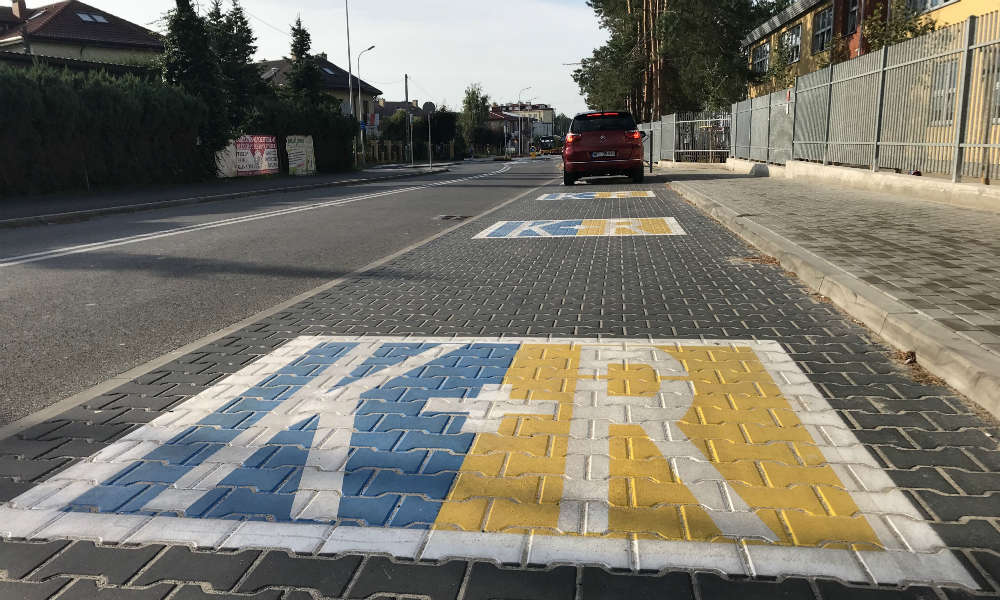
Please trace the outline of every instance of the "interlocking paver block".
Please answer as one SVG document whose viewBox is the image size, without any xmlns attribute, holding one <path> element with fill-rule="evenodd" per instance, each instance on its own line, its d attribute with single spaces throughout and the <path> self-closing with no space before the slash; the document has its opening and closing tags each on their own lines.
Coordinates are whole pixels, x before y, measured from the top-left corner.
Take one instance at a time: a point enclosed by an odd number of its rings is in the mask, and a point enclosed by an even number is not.
<svg viewBox="0 0 1000 600">
<path fill-rule="evenodd" d="M 206 592 L 199 586 L 195 585 L 187 585 L 179 588 L 170 598 L 170 600 L 291 600 L 295 598 L 294 592 L 288 595 L 283 595 L 285 591 L 276 589 L 264 590 L 252 595 L 221 594 L 213 592 L 212 593 Z M 299 600 L 312 600 L 312 596 L 306 592 L 300 592 Z"/>
<path fill-rule="evenodd" d="M 115 587 L 104 587 L 94 580 L 80 579 L 62 591 L 59 597 L 69 600 L 163 600 L 173 590 L 173 586 L 164 584 L 142 589 Z"/>
<path fill-rule="evenodd" d="M 231 589 L 253 563 L 260 553 L 255 551 L 249 551 L 233 554 L 216 554 L 201 552 L 193 552 L 187 547 L 172 547 L 161 555 L 131 583 L 136 586 L 145 586 L 164 581 L 182 581 L 205 582 L 213 589 L 219 591 L 226 591 Z"/>
<path fill-rule="evenodd" d="M 362 567 L 359 575 L 351 587 L 347 597 L 354 599 L 364 599 L 377 594 L 393 593 L 428 596 L 437 600 L 456 600 L 468 567 L 467 563 L 457 561 L 446 563 L 441 566 L 399 563 L 382 557 L 373 557 L 368 559 Z"/>
<path fill-rule="evenodd" d="M 639 575 L 609 572 L 598 568 L 583 568 L 580 580 L 580 600 L 600 600 L 608 598 L 654 598 L 668 600 L 694 600 L 691 576 L 686 573 L 670 573 L 663 575 Z"/>
<path fill-rule="evenodd" d="M 66 588 L 70 584 L 71 580 L 66 578 L 56 578 L 43 582 L 0 581 L 0 598 L 7 598 L 21 600 L 46 600 L 53 596 L 62 589 Z"/>
<path fill-rule="evenodd" d="M 54 555 L 70 544 L 66 541 L 55 541 L 44 543 L 27 543 L 8 541 L 0 542 L 0 569 L 6 572 L 7 577 L 13 579 L 21 579 L 37 568 Z"/>
<path fill-rule="evenodd" d="M 560 567 L 545 571 L 528 571 L 505 569 L 486 563 L 477 563 L 473 565 L 463 600 L 493 600 L 502 598 L 524 600 L 571 600 L 575 597 L 576 587 L 576 569 L 569 567 Z"/>
<path fill-rule="evenodd" d="M 361 557 L 351 556 L 334 559 L 307 559 L 294 557 L 284 552 L 270 552 L 254 566 L 249 575 L 240 585 L 237 592 L 254 594 L 262 589 L 274 587 L 306 588 L 318 591 L 321 595 L 340 598 L 362 561 Z"/>
<path fill-rule="evenodd" d="M 76 542 L 33 574 L 31 579 L 37 581 L 44 580 L 52 576 L 68 574 L 100 577 L 109 585 L 121 585 L 127 582 L 161 550 L 162 546 L 148 546 L 138 549 L 98 546 L 90 542 Z"/>
</svg>

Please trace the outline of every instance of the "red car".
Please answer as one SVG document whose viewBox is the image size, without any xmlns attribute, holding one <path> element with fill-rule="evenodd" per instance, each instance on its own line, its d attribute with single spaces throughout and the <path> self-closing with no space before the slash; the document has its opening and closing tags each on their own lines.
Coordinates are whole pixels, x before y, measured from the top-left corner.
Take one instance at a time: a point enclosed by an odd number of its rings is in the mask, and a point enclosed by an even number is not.
<svg viewBox="0 0 1000 600">
<path fill-rule="evenodd" d="M 638 131 L 634 118 L 626 111 L 580 113 L 575 116 L 566 137 L 563 151 L 564 185 L 573 185 L 578 178 L 607 175 L 629 175 L 635 183 L 642 182 L 644 177 L 643 162 L 643 139 L 646 133 Z"/>
</svg>

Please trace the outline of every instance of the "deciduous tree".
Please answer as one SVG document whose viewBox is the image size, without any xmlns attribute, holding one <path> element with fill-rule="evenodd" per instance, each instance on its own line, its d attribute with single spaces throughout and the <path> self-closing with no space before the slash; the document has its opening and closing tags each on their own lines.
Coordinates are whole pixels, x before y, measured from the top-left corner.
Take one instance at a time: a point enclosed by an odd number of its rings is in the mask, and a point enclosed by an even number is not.
<svg viewBox="0 0 1000 600">
<path fill-rule="evenodd" d="M 489 118 L 490 108 L 490 98 L 483 90 L 481 84 L 473 83 L 466 88 L 462 105 L 462 112 L 459 117 L 459 121 L 463 137 L 468 145 L 472 146 L 485 144 L 486 126 Z"/>
<path fill-rule="evenodd" d="M 932 19 L 910 7 L 906 0 L 889 0 L 887 9 L 880 3 L 875 4 L 872 14 L 865 19 L 862 27 L 864 39 L 869 51 L 879 50 L 883 47 L 897 43 L 932 32 L 936 29 L 936 22 Z"/>
</svg>

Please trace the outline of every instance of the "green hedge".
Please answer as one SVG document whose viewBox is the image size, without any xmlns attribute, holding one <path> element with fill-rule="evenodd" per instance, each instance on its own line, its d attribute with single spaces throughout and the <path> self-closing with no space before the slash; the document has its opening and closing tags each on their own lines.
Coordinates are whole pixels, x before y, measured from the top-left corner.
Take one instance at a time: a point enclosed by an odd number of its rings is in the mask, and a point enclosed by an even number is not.
<svg viewBox="0 0 1000 600">
<path fill-rule="evenodd" d="M 198 128 L 208 112 L 201 102 L 177 88 L 131 75 L 112 77 L 102 72 L 78 73 L 38 66 L 25 69 L 0 65 L 0 196 L 120 185 L 183 182 L 214 176 L 214 157 L 212 152 L 198 144 Z"/>
</svg>

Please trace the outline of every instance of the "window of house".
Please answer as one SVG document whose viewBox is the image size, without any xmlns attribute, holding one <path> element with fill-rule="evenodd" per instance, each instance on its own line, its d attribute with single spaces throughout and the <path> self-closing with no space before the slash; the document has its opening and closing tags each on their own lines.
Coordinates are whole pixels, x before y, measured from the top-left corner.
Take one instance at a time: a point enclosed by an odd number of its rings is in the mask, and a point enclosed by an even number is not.
<svg viewBox="0 0 1000 600">
<path fill-rule="evenodd" d="M 93 18 L 89 14 L 85 13 L 77 13 L 79 18 L 84 21 L 89 22 L 94 22 Z"/>
<path fill-rule="evenodd" d="M 959 1 L 960 0 L 907 0 L 907 7 L 919 13 L 927 12 Z"/>
<path fill-rule="evenodd" d="M 931 84 L 930 111 L 930 120 L 932 125 L 947 126 L 953 122 L 957 89 L 958 63 L 957 58 L 936 63 L 933 70 Z"/>
<path fill-rule="evenodd" d="M 849 0 L 848 5 L 847 21 L 845 31 L 846 34 L 851 34 L 855 32 L 859 24 L 859 4 L 860 0 Z"/>
<path fill-rule="evenodd" d="M 802 25 L 800 24 L 785 31 L 782 36 L 782 40 L 784 49 L 788 54 L 788 59 L 791 64 L 799 61 L 801 56 L 801 35 Z"/>
<path fill-rule="evenodd" d="M 766 73 L 769 67 L 770 46 L 770 42 L 766 42 L 753 49 L 752 54 L 752 70 L 756 73 Z"/>
<path fill-rule="evenodd" d="M 108 21 L 103 15 L 95 14 L 91 14 L 91 16 L 96 22 L 103 23 L 108 23 Z"/>
<path fill-rule="evenodd" d="M 325 72 L 330 75 L 334 75 L 334 73 L 331 69 L 327 67 L 324 67 L 321 69 Z"/>
<path fill-rule="evenodd" d="M 832 39 L 833 23 L 833 7 L 831 6 L 816 13 L 813 18 L 813 27 L 812 52 L 816 53 L 824 51 L 828 48 Z"/>
</svg>

